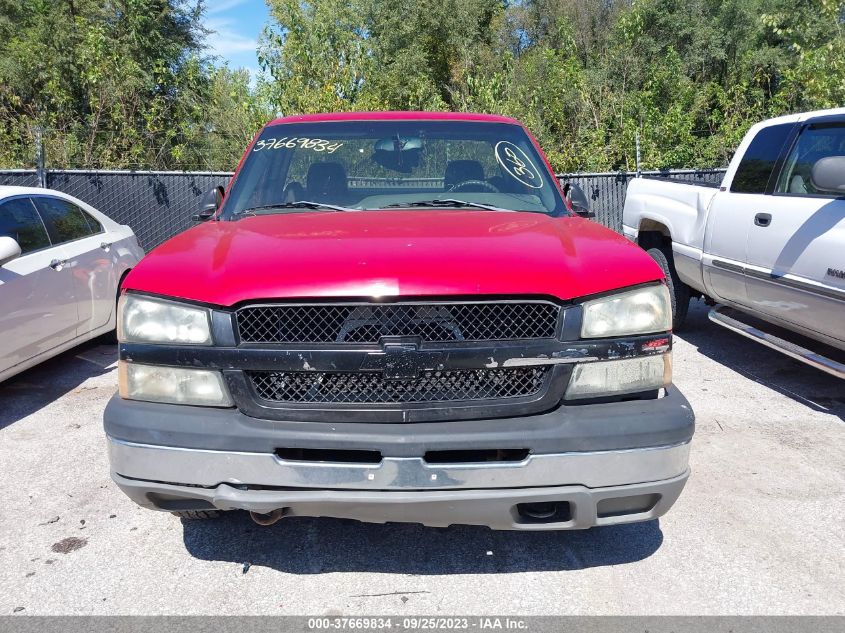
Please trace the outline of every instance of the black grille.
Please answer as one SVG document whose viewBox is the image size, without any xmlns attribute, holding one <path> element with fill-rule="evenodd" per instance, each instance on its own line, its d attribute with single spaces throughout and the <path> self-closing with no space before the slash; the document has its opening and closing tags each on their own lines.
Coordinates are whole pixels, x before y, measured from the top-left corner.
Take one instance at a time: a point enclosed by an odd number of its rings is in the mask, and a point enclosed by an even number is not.
<svg viewBox="0 0 845 633">
<path fill-rule="evenodd" d="M 259 398 L 275 402 L 309 404 L 329 403 L 336 404 L 376 404 L 446 402 L 508 399 L 532 396 L 540 392 L 549 369 L 546 366 L 506 369 L 492 369 L 433 371 L 423 372 L 419 378 L 408 380 L 386 380 L 380 372 L 247 372 Z"/>
<path fill-rule="evenodd" d="M 382 336 L 416 336 L 427 342 L 515 340 L 554 338 L 559 308 L 553 304 L 540 302 L 529 303 L 491 302 L 487 303 L 448 304 L 423 303 L 390 305 L 378 304 L 259 306 L 243 308 L 237 312 L 237 323 L 241 341 L 251 343 L 377 343 Z"/>
</svg>

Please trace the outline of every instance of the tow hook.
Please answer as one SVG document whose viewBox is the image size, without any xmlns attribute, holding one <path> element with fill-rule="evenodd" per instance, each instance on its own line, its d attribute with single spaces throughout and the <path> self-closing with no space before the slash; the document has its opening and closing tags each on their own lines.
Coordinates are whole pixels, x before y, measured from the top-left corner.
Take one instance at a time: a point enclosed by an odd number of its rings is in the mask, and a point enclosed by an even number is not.
<svg viewBox="0 0 845 633">
<path fill-rule="evenodd" d="M 269 513 L 261 513 L 250 511 L 250 516 L 253 521 L 259 525 L 266 526 L 271 526 L 280 520 L 285 516 L 286 510 L 282 508 L 280 509 L 276 509 Z"/>
</svg>

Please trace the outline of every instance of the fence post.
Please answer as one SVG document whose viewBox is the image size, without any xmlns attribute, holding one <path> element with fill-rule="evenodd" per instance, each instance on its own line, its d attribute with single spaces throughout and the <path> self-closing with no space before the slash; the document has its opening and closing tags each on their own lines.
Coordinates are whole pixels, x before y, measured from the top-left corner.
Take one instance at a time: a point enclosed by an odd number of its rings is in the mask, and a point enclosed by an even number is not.
<svg viewBox="0 0 845 633">
<path fill-rule="evenodd" d="M 34 131 L 36 156 L 36 171 L 39 187 L 43 188 L 47 188 L 47 175 L 45 165 L 45 159 L 43 139 L 43 129 L 40 125 L 35 127 Z"/>
<path fill-rule="evenodd" d="M 638 129 L 635 136 L 636 152 L 635 156 L 636 168 L 636 176 L 639 177 L 641 176 L 641 172 L 640 147 L 640 134 Z"/>
</svg>

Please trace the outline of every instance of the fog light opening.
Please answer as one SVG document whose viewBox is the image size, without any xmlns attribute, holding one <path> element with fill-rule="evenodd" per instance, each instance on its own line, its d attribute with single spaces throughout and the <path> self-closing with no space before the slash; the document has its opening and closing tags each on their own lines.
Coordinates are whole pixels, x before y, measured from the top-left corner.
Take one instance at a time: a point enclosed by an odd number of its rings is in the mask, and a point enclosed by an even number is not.
<svg viewBox="0 0 845 633">
<path fill-rule="evenodd" d="M 660 494 L 646 494 L 621 497 L 607 498 L 599 501 L 597 505 L 597 518 L 605 518 L 644 513 L 653 509 L 661 498 Z"/>
<path fill-rule="evenodd" d="M 204 499 L 185 497 L 156 493 L 149 493 L 146 498 L 156 507 L 161 510 L 173 512 L 209 510 L 214 510 L 216 506 Z"/>
<path fill-rule="evenodd" d="M 570 521 L 572 518 L 570 503 L 566 501 L 550 501 L 548 502 L 540 502 L 519 504 L 515 507 L 521 523 L 557 523 Z"/>
</svg>

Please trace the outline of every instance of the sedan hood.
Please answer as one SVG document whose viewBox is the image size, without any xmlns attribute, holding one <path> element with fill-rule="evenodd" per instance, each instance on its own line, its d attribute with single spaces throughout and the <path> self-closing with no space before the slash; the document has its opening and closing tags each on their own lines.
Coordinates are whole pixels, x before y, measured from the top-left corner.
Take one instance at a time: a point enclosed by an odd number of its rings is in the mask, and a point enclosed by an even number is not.
<svg viewBox="0 0 845 633">
<path fill-rule="evenodd" d="M 448 296 L 547 296 L 568 300 L 663 278 L 661 270 L 639 247 L 600 225 L 577 217 L 554 218 L 534 213 L 511 213 L 488 211 L 411 211 L 313 212 L 249 217 L 235 221 L 208 222 L 188 230 L 153 250 L 128 276 L 123 288 L 222 306 L 262 299 L 299 299 Z"/>
</svg>

